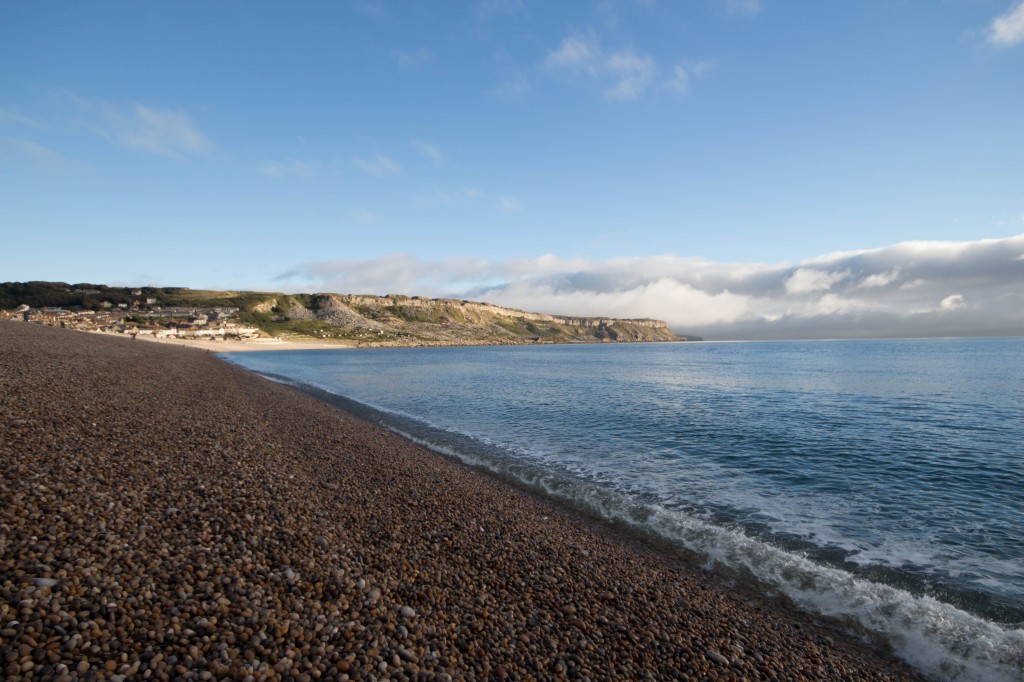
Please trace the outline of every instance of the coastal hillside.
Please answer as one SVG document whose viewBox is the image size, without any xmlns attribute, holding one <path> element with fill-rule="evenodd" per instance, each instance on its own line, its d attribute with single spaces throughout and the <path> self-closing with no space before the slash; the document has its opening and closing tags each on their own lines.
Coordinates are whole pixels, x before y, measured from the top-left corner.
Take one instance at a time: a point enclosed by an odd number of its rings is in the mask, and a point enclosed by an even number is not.
<svg viewBox="0 0 1024 682">
<path fill-rule="evenodd" d="M 465 345 L 488 344 L 668 341 L 680 340 L 663 321 L 647 319 L 584 318 L 531 313 L 472 301 L 448 299 L 431 299 L 393 295 L 385 296 L 318 294 L 310 296 L 281 296 L 270 298 L 254 307 L 249 316 L 254 324 L 278 336 L 294 334 L 351 340 L 370 345 Z"/>
<path fill-rule="evenodd" d="M 495 345 L 549 343 L 640 342 L 690 340 L 677 335 L 661 320 L 575 317 L 534 313 L 466 300 L 393 295 L 383 296 L 323 293 L 313 294 L 290 294 L 267 292 L 197 290 L 182 288 L 126 288 L 54 282 L 8 283 L 0 283 L 0 308 L 10 315 L 30 315 L 41 321 L 76 327 L 94 327 L 138 333 L 193 333 L 211 336 L 211 329 L 220 329 L 229 336 L 232 329 L 294 341 L 315 339 L 360 346 L 416 346 Z"/>
</svg>

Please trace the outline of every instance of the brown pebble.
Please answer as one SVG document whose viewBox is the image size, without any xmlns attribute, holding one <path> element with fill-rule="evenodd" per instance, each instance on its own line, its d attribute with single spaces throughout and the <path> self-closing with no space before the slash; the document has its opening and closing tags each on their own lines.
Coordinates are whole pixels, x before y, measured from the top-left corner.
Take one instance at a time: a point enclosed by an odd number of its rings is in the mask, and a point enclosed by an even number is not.
<svg viewBox="0 0 1024 682">
<path fill-rule="evenodd" d="M 0 320 L 0 438 L 4 475 L 0 477 L 0 522 L 5 544 L 0 560 L 0 648 L 7 677 L 102 679 L 366 679 L 372 676 L 419 679 L 536 679 L 556 675 L 582 679 L 770 679 L 783 671 L 793 679 L 919 680 L 911 670 L 854 640 L 814 625 L 801 613 L 749 595 L 695 567 L 450 459 L 434 454 L 297 390 L 259 378 L 209 353 Z M 323 298 L 323 315 L 342 314 L 338 300 Z"/>
</svg>

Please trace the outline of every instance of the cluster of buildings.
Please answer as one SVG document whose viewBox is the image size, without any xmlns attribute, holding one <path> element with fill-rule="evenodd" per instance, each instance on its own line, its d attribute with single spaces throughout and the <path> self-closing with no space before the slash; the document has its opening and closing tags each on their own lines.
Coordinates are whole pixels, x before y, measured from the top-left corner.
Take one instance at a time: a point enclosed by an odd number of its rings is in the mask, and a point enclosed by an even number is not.
<svg viewBox="0 0 1024 682">
<path fill-rule="evenodd" d="M 76 310 L 57 307 L 31 308 L 25 304 L 8 311 L 0 310 L 0 319 L 12 319 L 58 327 L 90 331 L 139 335 L 151 335 L 157 338 L 211 338 L 252 339 L 261 335 L 258 328 L 241 324 L 237 321 L 238 308 L 214 307 L 210 308 L 166 307 L 154 306 L 156 299 L 147 299 L 145 309 L 141 301 L 117 304 L 106 301 L 102 303 L 99 310 Z"/>
</svg>

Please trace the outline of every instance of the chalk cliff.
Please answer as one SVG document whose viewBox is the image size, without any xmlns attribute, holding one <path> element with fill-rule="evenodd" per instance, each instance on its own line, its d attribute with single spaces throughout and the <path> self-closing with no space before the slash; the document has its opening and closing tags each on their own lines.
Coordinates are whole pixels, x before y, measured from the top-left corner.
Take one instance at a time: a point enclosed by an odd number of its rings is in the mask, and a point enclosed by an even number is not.
<svg viewBox="0 0 1024 682">
<path fill-rule="evenodd" d="M 280 296 L 257 305 L 254 310 L 273 313 L 276 323 L 304 324 L 306 334 L 323 338 L 356 341 L 359 345 L 380 346 L 494 345 L 501 344 L 675 341 L 686 339 L 677 336 L 661 320 L 576 317 L 527 312 L 474 301 L 451 299 L 432 299 L 399 295 L 324 294 Z"/>
</svg>

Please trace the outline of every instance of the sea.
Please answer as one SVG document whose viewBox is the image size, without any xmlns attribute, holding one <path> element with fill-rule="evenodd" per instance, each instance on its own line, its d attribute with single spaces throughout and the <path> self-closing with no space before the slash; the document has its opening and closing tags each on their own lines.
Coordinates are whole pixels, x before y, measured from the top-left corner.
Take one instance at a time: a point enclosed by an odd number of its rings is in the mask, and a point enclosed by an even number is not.
<svg viewBox="0 0 1024 682">
<path fill-rule="evenodd" d="M 885 642 L 906 662 L 935 680 L 1024 681 L 1024 338 L 617 344 L 291 351 L 225 354 L 226 359 L 269 378 L 325 392 L 346 409 L 437 452 L 482 469 L 652 541 L 735 581 L 790 599 L 807 612 L 835 620 L 863 638 Z"/>
</svg>

